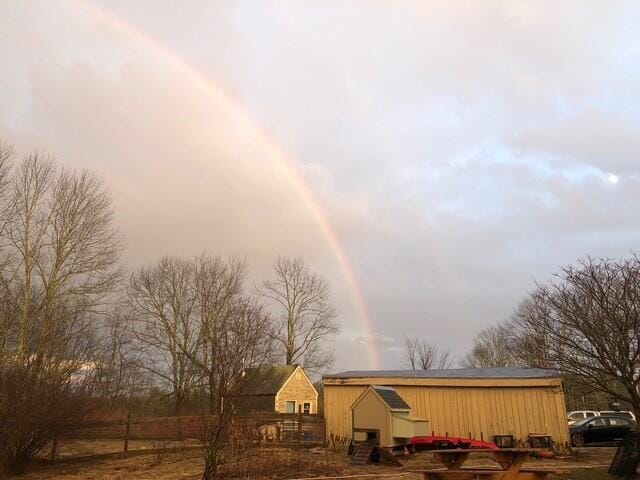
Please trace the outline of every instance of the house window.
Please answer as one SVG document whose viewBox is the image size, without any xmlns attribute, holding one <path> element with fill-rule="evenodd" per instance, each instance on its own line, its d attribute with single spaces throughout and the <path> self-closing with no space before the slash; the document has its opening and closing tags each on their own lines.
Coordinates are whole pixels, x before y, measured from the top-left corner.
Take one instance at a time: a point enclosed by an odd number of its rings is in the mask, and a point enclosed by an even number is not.
<svg viewBox="0 0 640 480">
<path fill-rule="evenodd" d="M 311 413 L 311 404 L 307 402 L 303 403 L 303 413 L 308 415 L 309 414 Z"/>
<path fill-rule="evenodd" d="M 286 401 L 286 413 L 296 413 L 296 402 L 294 401 Z"/>
</svg>

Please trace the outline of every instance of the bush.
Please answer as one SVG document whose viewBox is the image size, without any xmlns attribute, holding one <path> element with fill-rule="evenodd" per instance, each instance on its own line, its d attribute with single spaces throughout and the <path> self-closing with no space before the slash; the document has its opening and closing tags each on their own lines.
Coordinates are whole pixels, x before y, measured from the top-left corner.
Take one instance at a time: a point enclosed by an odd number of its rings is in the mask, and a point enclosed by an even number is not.
<svg viewBox="0 0 640 480">
<path fill-rule="evenodd" d="M 51 441 L 61 432 L 67 429 L 76 427 L 85 419 L 89 404 L 84 382 L 80 381 L 74 382 L 72 377 L 55 369 L 36 368 L 32 365 L 27 366 L 11 365 L 0 370 L 0 465 L 3 469 L 12 473 L 19 473 L 25 470 L 30 461 Z"/>
</svg>

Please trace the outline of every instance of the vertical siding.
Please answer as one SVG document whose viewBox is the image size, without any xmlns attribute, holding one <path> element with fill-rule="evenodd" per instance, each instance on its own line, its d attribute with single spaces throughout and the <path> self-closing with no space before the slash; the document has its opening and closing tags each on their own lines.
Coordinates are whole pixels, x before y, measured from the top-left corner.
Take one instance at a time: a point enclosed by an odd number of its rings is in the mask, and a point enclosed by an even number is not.
<svg viewBox="0 0 640 480">
<path fill-rule="evenodd" d="M 513 434 L 518 441 L 526 441 L 529 433 L 546 433 L 552 435 L 557 443 L 563 444 L 568 442 L 568 429 L 564 404 L 564 395 L 560 387 L 450 387 L 424 386 L 394 386 L 398 392 L 412 408 L 412 415 L 430 420 L 429 429 L 440 435 L 446 434 L 461 436 L 471 436 L 478 439 L 492 440 L 494 434 Z M 327 436 L 351 437 L 351 406 L 355 399 L 365 390 L 366 386 L 340 385 L 325 385 L 325 412 Z"/>
<path fill-rule="evenodd" d="M 352 430 L 351 413 L 351 406 L 356 399 L 362 394 L 367 387 L 365 386 L 334 386 L 324 385 L 324 394 L 325 428 L 327 439 L 334 437 L 343 438 L 350 438 Z"/>
</svg>

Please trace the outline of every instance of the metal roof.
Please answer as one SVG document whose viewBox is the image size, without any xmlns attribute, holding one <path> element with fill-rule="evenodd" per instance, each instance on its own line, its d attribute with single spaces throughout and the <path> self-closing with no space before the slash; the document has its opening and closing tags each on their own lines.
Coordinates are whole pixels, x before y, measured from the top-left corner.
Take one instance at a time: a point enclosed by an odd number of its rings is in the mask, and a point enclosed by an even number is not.
<svg viewBox="0 0 640 480">
<path fill-rule="evenodd" d="M 482 368 L 476 369 L 461 368 L 457 369 L 431 370 L 384 370 L 362 371 L 347 371 L 322 376 L 327 379 L 372 378 L 423 378 L 446 379 L 523 379 L 548 378 L 556 378 L 560 377 L 560 373 L 556 371 L 544 369 L 502 368 Z"/>
<path fill-rule="evenodd" d="M 390 387 L 372 386 L 375 391 L 392 410 L 410 410 L 410 407 L 394 389 Z"/>
</svg>

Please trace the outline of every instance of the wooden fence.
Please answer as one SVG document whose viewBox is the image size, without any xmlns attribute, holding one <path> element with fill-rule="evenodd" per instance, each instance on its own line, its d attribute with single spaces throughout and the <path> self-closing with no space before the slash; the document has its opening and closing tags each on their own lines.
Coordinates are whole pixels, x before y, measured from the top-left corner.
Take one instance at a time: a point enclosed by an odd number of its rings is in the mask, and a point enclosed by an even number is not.
<svg viewBox="0 0 640 480">
<path fill-rule="evenodd" d="M 192 439 L 203 441 L 206 436 L 207 426 L 215 422 L 215 417 L 207 416 L 182 416 L 178 417 L 158 417 L 134 418 L 113 422 L 97 422 L 65 433 L 64 438 L 81 439 L 121 439 L 126 443 L 130 440 L 149 440 L 182 441 Z M 242 440 L 253 444 L 268 445 L 273 444 L 287 446 L 312 446 L 324 444 L 325 436 L 324 419 L 316 415 L 290 414 L 275 414 L 257 415 L 235 418 L 229 430 L 230 440 Z"/>
</svg>

